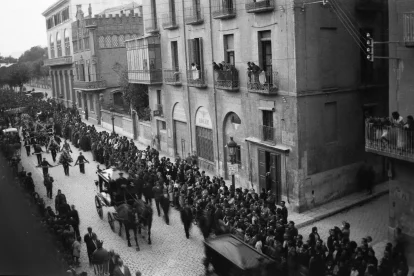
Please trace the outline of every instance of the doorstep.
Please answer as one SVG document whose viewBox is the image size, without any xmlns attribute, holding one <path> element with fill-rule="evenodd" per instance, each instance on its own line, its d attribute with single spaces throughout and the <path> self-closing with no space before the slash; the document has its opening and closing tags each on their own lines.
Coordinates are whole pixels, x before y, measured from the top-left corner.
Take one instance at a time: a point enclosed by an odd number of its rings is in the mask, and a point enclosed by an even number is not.
<svg viewBox="0 0 414 276">
<path fill-rule="evenodd" d="M 301 213 L 290 213 L 288 219 L 290 221 L 294 221 L 297 228 L 305 227 L 318 221 L 334 215 L 346 210 L 350 209 L 354 207 L 368 202 L 389 193 L 389 189 L 388 182 L 383 182 L 375 186 L 371 195 L 368 195 L 365 191 L 353 193 L 315 208 L 309 210 Z"/>
</svg>

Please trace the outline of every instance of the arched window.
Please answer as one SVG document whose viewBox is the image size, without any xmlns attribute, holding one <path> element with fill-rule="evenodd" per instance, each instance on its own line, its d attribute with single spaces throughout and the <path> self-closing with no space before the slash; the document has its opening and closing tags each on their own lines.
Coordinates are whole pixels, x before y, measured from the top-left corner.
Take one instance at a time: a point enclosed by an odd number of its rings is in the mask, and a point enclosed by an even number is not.
<svg viewBox="0 0 414 276">
<path fill-rule="evenodd" d="M 70 39 L 69 32 L 66 28 L 64 31 L 64 35 L 65 51 L 65 56 L 69 56 L 71 55 L 70 52 Z"/>
<path fill-rule="evenodd" d="M 118 91 L 118 92 L 113 93 L 113 98 L 115 107 L 116 106 L 123 107 L 124 103 L 123 102 L 123 96 L 122 92 Z"/>
<path fill-rule="evenodd" d="M 60 32 L 59 31 L 56 35 L 57 52 L 57 57 L 61 57 L 62 55 L 62 44 Z"/>
<path fill-rule="evenodd" d="M 54 39 L 53 35 L 50 35 L 50 58 L 55 58 L 55 52 L 54 43 Z"/>
</svg>

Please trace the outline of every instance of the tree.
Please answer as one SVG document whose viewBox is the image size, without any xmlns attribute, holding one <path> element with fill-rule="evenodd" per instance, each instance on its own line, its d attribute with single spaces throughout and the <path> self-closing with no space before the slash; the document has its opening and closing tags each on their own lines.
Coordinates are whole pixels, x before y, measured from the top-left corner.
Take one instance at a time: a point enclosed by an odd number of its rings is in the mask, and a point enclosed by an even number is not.
<svg viewBox="0 0 414 276">
<path fill-rule="evenodd" d="M 21 92 L 22 92 L 23 88 L 23 85 L 29 81 L 30 79 L 30 71 L 29 67 L 25 64 L 18 64 L 8 67 L 10 68 L 9 77 L 9 83 L 8 83 L 10 87 L 19 87 Z"/>
<path fill-rule="evenodd" d="M 29 50 L 25 51 L 19 58 L 18 62 L 20 63 L 27 62 L 35 62 L 41 60 L 43 60 L 47 58 L 47 48 L 44 48 L 40 46 L 34 46 Z"/>
<path fill-rule="evenodd" d="M 9 55 L 8 57 L 2 56 L 0 53 L 0 63 L 17 63 L 17 59 L 12 57 L 12 56 Z"/>
<path fill-rule="evenodd" d="M 113 67 L 113 69 L 118 75 L 118 83 L 121 89 L 125 103 L 136 111 L 139 119 L 145 121 L 150 120 L 151 108 L 150 110 L 149 105 L 148 86 L 143 84 L 133 84 L 129 83 L 128 78 L 128 72 L 126 68 L 117 62 Z"/>
</svg>

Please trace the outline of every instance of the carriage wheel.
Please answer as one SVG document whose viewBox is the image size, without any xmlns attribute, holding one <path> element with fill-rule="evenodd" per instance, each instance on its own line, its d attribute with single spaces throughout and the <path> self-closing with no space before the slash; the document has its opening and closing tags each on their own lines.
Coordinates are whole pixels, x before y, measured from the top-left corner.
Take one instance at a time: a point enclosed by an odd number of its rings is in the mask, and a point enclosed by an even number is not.
<svg viewBox="0 0 414 276">
<path fill-rule="evenodd" d="M 101 219 L 103 219 L 103 208 L 101 203 L 98 197 L 99 196 L 95 196 L 95 204 L 97 211 L 98 214 Z"/>
<path fill-rule="evenodd" d="M 112 231 L 115 231 L 114 219 L 113 215 L 109 212 L 108 213 L 108 222 L 110 226 Z"/>
</svg>

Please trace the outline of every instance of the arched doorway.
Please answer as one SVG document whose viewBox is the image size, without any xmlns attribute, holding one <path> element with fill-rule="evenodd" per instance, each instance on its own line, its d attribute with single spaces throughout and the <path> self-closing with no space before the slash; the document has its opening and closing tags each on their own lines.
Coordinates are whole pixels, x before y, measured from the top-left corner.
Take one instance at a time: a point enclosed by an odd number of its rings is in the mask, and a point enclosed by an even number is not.
<svg viewBox="0 0 414 276">
<path fill-rule="evenodd" d="M 187 157 L 188 153 L 190 153 L 189 139 L 187 121 L 185 110 L 181 103 L 176 103 L 173 109 L 173 127 L 174 143 L 174 147 L 175 155 L 178 155 L 183 158 Z"/>
<path fill-rule="evenodd" d="M 233 112 L 229 112 L 226 116 L 223 123 L 223 143 L 224 149 L 223 151 L 224 155 L 223 161 L 224 159 L 225 173 L 225 178 L 228 179 L 230 178 L 228 167 L 230 163 L 230 159 L 227 147 L 226 146 L 229 141 L 230 141 L 230 137 L 233 137 L 233 140 L 238 144 L 238 148 L 236 150 L 236 164 L 241 165 L 242 161 L 241 145 L 244 143 L 244 130 L 241 124 L 242 123 L 240 118 L 237 114 Z"/>
</svg>

